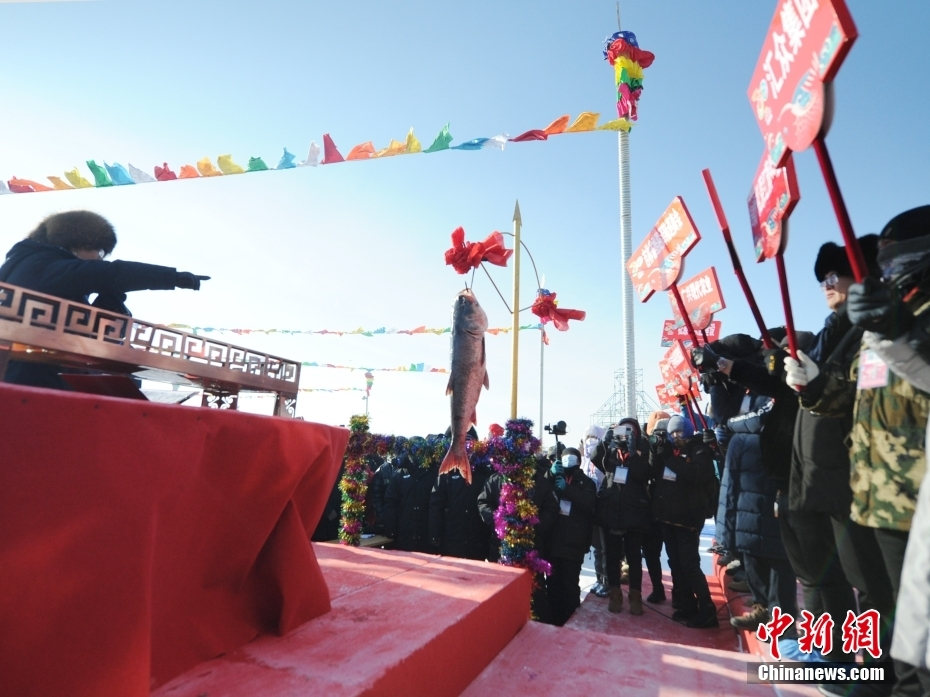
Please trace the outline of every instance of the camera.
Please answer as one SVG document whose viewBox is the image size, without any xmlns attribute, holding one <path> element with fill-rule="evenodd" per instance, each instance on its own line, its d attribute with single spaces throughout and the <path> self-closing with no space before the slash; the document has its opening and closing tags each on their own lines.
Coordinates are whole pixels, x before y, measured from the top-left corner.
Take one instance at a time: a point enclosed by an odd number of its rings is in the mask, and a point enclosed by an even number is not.
<svg viewBox="0 0 930 697">
<path fill-rule="evenodd" d="M 555 436 L 565 435 L 567 432 L 567 427 L 566 422 L 561 420 L 552 425 L 548 424 L 544 426 L 544 430 L 549 433 Z"/>
</svg>

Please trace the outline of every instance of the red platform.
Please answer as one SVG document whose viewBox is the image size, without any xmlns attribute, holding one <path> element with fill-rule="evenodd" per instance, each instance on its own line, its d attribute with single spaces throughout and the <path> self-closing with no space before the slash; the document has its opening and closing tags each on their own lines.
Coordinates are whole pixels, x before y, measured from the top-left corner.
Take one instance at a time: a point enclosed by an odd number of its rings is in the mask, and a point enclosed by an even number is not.
<svg viewBox="0 0 930 697">
<path fill-rule="evenodd" d="M 530 575 L 524 571 L 481 562 L 308 542 L 330 491 L 348 436 L 345 430 L 279 418 L 0 385 L 0 531 L 0 696 L 269 697 L 382 695 L 389 697 L 506 694 L 565 695 L 774 695 L 773 687 L 747 684 L 746 661 L 756 661 L 727 622 L 726 601 L 715 578 L 710 578 L 721 621 L 719 630 L 692 630 L 671 621 L 669 605 L 648 606 L 643 616 L 607 613 L 605 600 L 589 594 L 564 629 L 529 622 Z M 812 686 L 778 686 L 779 694 L 814 695 Z"/>
</svg>

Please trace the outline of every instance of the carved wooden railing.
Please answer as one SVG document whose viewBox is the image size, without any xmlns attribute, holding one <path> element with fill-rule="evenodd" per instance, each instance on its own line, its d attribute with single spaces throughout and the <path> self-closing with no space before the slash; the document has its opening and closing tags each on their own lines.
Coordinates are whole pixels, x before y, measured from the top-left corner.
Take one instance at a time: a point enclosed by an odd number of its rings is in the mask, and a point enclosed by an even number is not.
<svg viewBox="0 0 930 697">
<path fill-rule="evenodd" d="M 48 362 L 68 367 L 123 374 L 174 385 L 192 385 L 203 389 L 203 406 L 237 409 L 239 392 L 263 392 L 276 394 L 274 414 L 294 417 L 300 374 L 300 363 L 143 321 L 131 317 L 0 282 L 0 379 L 4 375 L 9 359 Z"/>
</svg>

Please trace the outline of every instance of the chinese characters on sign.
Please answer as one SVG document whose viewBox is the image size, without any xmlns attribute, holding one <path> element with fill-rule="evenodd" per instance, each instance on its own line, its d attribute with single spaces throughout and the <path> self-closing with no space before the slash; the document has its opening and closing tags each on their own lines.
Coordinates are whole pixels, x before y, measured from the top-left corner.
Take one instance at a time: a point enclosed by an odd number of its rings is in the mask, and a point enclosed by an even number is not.
<svg viewBox="0 0 930 697">
<path fill-rule="evenodd" d="M 691 343 L 687 328 L 679 321 L 672 319 L 668 319 L 664 321 L 660 346 L 667 347 L 671 346 L 673 341 L 681 341 L 685 349 L 691 349 Z M 702 331 L 701 344 L 715 341 L 720 338 L 721 321 L 717 320 L 713 320 Z"/>
<path fill-rule="evenodd" d="M 783 251 L 786 241 L 783 229 L 788 217 L 800 198 L 793 159 L 790 152 L 781 167 L 776 167 L 771 157 L 771 152 L 767 148 L 759 165 L 748 200 L 751 227 L 757 263 L 772 258 Z"/>
<path fill-rule="evenodd" d="M 714 266 L 709 268 L 677 286 L 692 327 L 696 330 L 703 330 L 709 326 L 714 313 L 726 308 Z M 670 294 L 669 298 L 676 327 L 685 324 L 674 297 Z"/>
<path fill-rule="evenodd" d="M 825 84 L 831 81 L 857 36 L 857 30 L 843 0 L 781 0 L 778 4 L 748 89 L 748 97 L 763 135 L 771 145 L 773 161 L 780 166 L 790 151 L 803 151 L 821 134 L 826 108 Z"/>
<path fill-rule="evenodd" d="M 642 302 L 648 300 L 655 291 L 667 289 L 679 279 L 683 258 L 700 239 L 700 235 L 681 197 L 675 198 L 640 245 L 631 255 L 626 265 L 635 291 Z"/>
<path fill-rule="evenodd" d="M 874 658 L 880 658 L 882 654 L 879 641 L 879 612 L 875 610 L 867 610 L 858 615 L 849 610 L 842 624 L 842 652 L 849 654 L 854 654 L 861 650 L 865 650 Z M 817 618 L 807 610 L 801 610 L 802 617 L 796 625 L 799 631 L 798 648 L 803 653 L 810 654 L 815 648 L 825 655 L 833 651 L 833 636 L 834 620 L 828 612 Z M 776 659 L 780 658 L 777 641 L 795 621 L 794 616 L 783 612 L 777 606 L 772 609 L 770 622 L 759 624 L 755 636 L 761 641 L 770 641 L 771 656 Z"/>
</svg>

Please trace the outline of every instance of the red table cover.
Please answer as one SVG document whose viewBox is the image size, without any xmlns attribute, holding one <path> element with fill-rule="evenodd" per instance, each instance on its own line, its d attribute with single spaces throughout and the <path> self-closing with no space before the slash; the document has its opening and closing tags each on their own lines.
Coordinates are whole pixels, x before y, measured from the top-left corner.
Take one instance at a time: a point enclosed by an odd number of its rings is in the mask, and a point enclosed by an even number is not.
<svg viewBox="0 0 930 697">
<path fill-rule="evenodd" d="M 335 480 L 348 438 L 348 430 L 290 419 L 203 408 L 168 405 L 0 384 L 0 695 L 140 696 L 202 661 L 246 643 L 260 633 L 284 633 L 330 609 L 329 595 L 309 539 Z"/>
</svg>

